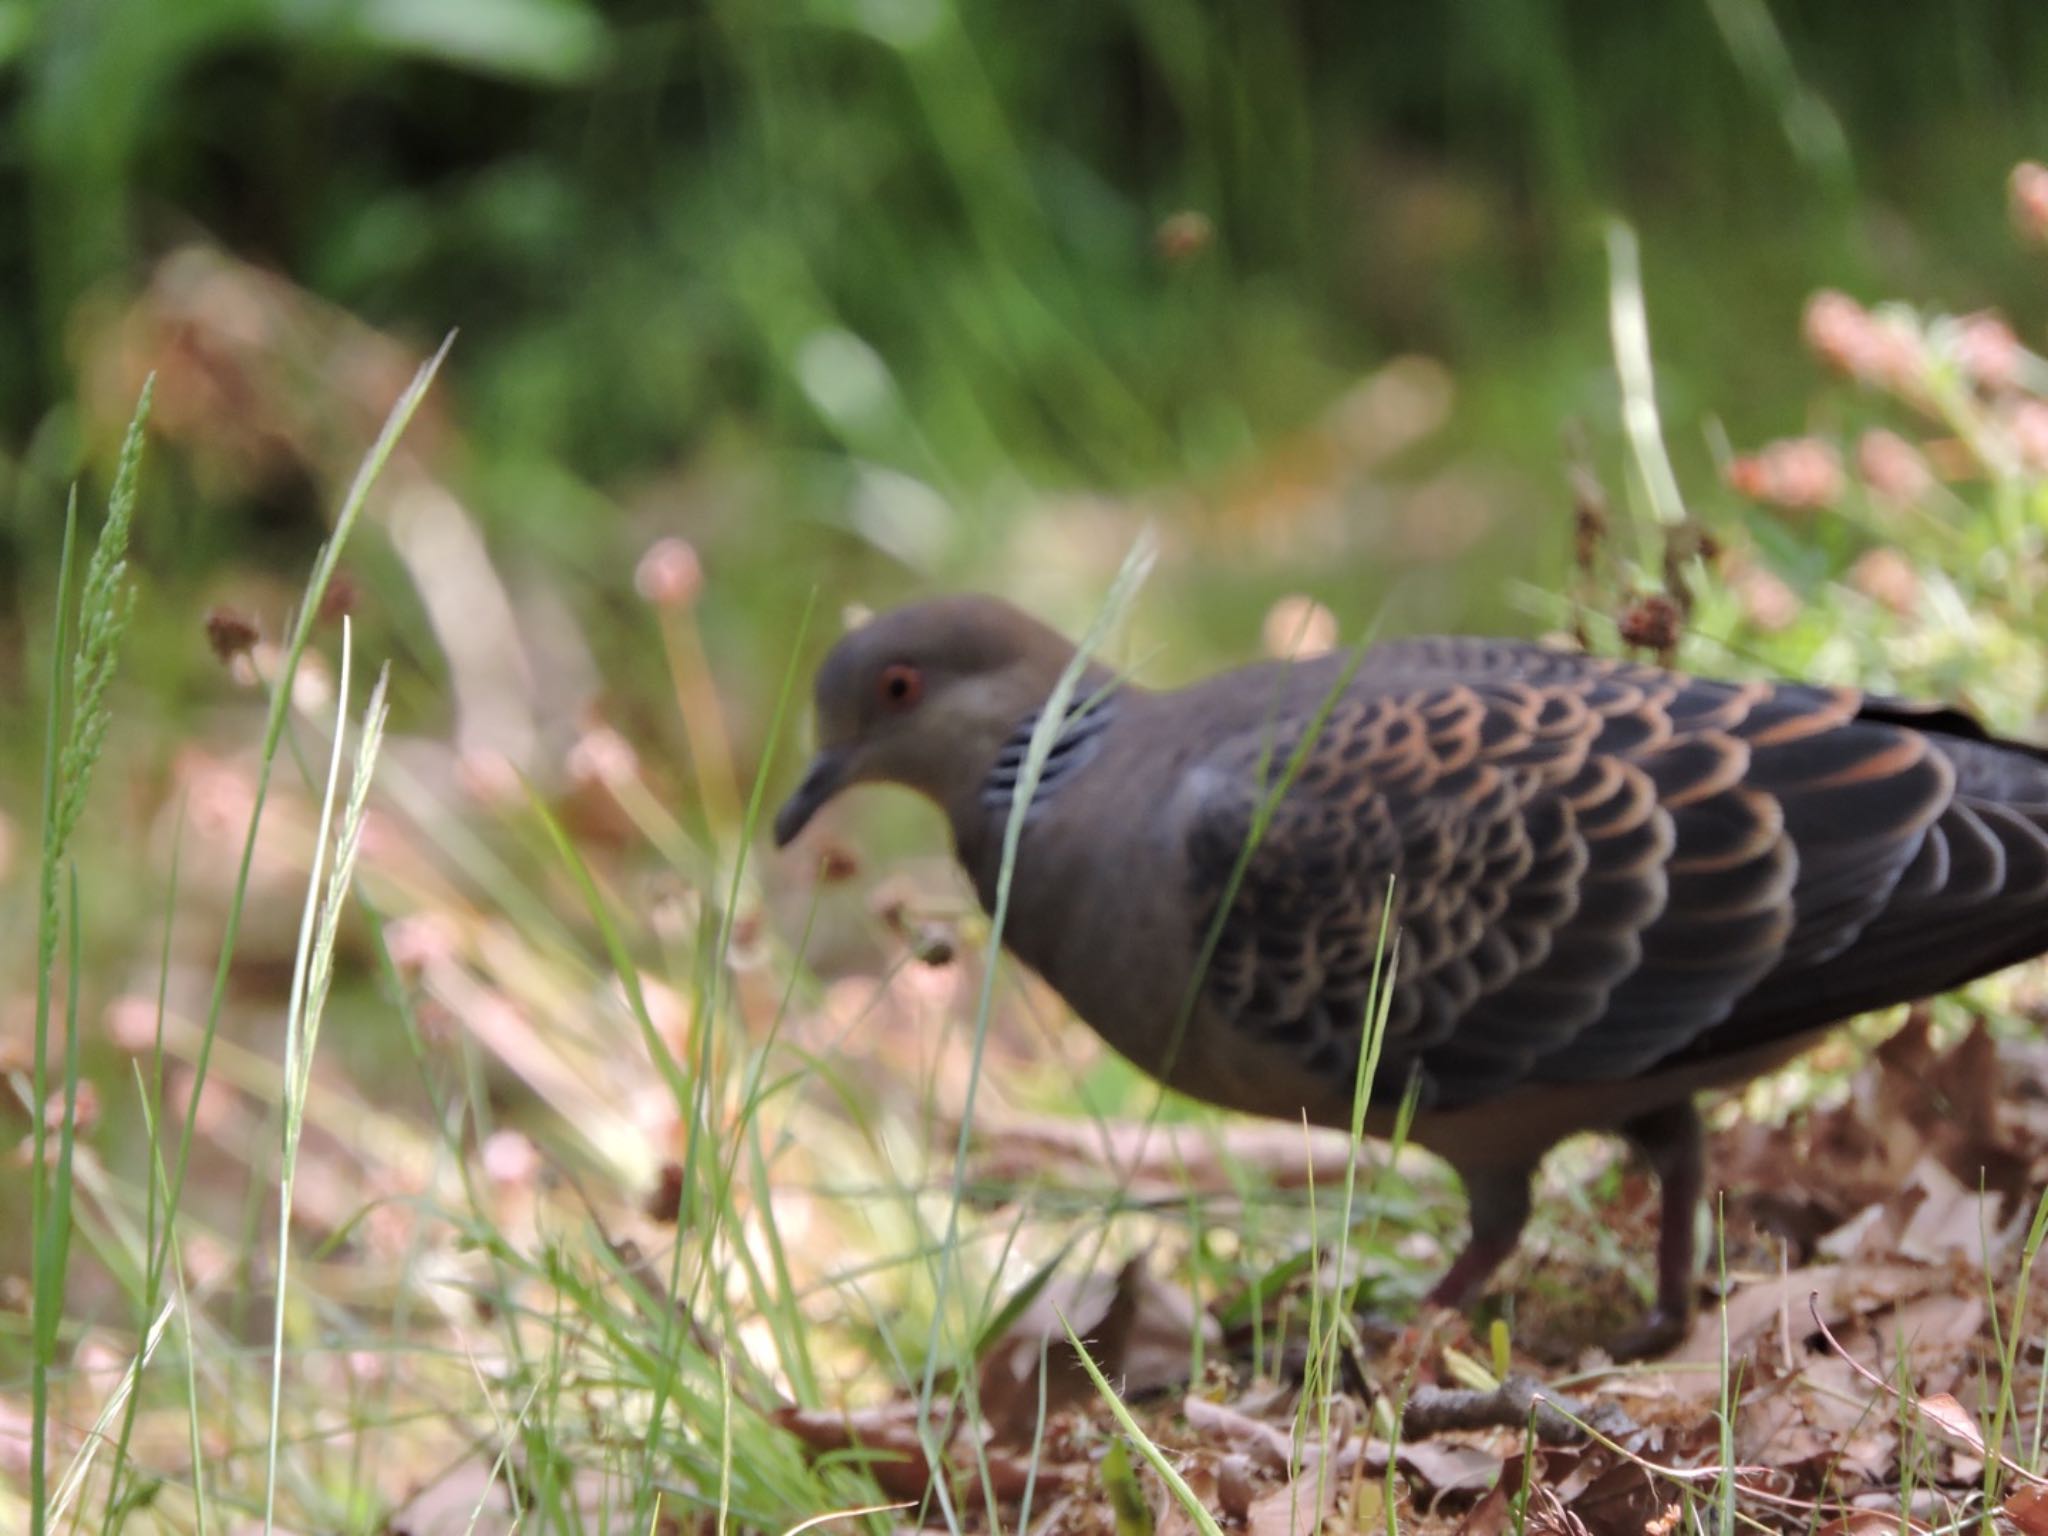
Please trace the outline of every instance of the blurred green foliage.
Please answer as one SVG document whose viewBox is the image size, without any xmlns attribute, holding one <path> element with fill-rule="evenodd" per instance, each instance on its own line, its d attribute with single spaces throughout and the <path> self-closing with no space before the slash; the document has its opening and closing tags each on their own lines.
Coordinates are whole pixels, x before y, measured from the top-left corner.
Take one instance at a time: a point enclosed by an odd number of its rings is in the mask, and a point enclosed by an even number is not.
<svg viewBox="0 0 2048 1536">
<path fill-rule="evenodd" d="M 982 0 L 610 0 L 0 0 L 0 204 L 0 287 L 17 322 L 0 343 L 0 549 L 37 605 L 64 485 L 105 465 L 112 439 L 77 410 L 82 321 L 134 293 L 156 254 L 200 234 L 417 345 L 461 329 L 447 387 L 470 449 L 463 487 L 504 558 L 543 560 L 613 595 L 647 536 L 678 527 L 707 549 L 711 633 L 748 677 L 809 587 L 878 602 L 932 581 L 1014 585 L 1016 519 L 1042 492 L 1188 489 L 1192 532 L 1271 449 L 1394 353 L 1421 352 L 1448 364 L 1459 394 L 1449 426 L 1401 461 L 1414 482 L 1447 465 L 1477 467 L 1493 513 L 1486 537 L 1451 560 L 1391 550 L 1370 535 L 1387 506 L 1366 497 L 1338 546 L 1273 529 L 1175 577 L 1227 650 L 1275 592 L 1308 583 L 1354 627 L 1403 590 L 1398 626 L 1521 625 L 1502 580 L 1563 570 L 1559 429 L 1584 420 L 1603 468 L 1618 466 L 1600 220 L 1617 213 L 1639 228 L 1666 421 L 1685 483 L 1709 484 L 1704 419 L 1721 416 L 1736 443 L 1793 426 L 1814 381 L 1790 345 L 1800 301 L 1821 284 L 2039 318 L 2038 278 L 2006 235 L 1998 189 L 2007 166 L 2048 139 L 2048 14 L 2023 0 L 1881 10 L 1759 0 L 1483 0 L 1433 7 L 1155 0 L 1029 5 Z M 316 487 L 244 502 L 180 482 L 170 466 L 140 537 L 153 579 L 187 594 L 235 558 L 301 566 L 333 497 Z M 899 492 L 888 517 L 862 516 L 880 471 Z"/>
</svg>

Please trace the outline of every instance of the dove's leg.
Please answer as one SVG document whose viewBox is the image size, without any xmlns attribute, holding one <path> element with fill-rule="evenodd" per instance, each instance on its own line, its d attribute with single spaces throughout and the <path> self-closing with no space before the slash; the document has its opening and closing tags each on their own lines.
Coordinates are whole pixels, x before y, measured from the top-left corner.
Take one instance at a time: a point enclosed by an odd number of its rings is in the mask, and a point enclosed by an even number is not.
<svg viewBox="0 0 2048 1536">
<path fill-rule="evenodd" d="M 1525 1167 L 1460 1170 L 1469 1201 L 1471 1233 L 1467 1246 L 1429 1294 L 1429 1302 L 1461 1310 L 1475 1299 L 1494 1272 L 1514 1251 L 1531 1209 L 1530 1184 L 1533 1169 Z"/>
<path fill-rule="evenodd" d="M 1656 1304 L 1644 1323 L 1614 1341 L 1611 1352 L 1617 1359 L 1637 1358 L 1665 1352 L 1681 1340 L 1689 1328 L 1695 1311 L 1697 1278 L 1696 1219 L 1705 1184 L 1704 1134 L 1700 1117 L 1690 1100 L 1624 1122 L 1620 1130 L 1643 1154 L 1660 1182 L 1661 1214 L 1657 1256 Z"/>
</svg>

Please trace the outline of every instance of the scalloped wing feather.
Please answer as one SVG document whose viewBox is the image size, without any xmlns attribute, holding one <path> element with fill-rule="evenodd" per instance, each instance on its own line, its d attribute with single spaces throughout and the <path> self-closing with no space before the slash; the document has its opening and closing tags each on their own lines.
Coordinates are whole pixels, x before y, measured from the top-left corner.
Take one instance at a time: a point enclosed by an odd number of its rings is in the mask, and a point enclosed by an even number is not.
<svg viewBox="0 0 2048 1536">
<path fill-rule="evenodd" d="M 1390 878 L 1399 957 L 1377 1098 L 1394 1099 L 1417 1076 L 1426 1105 L 1475 1104 L 1524 1083 L 1616 1080 L 1793 1036 L 1864 1008 L 1925 994 L 2048 946 L 2048 766 L 2037 753 L 1991 741 L 1965 717 L 1801 685 L 1723 684 L 1525 645 L 1450 638 L 1398 642 L 1375 650 L 1309 742 L 1313 704 L 1223 743 L 1205 760 L 1214 787 L 1192 822 L 1187 853 L 1204 938 L 1266 801 L 1271 813 L 1221 921 L 1205 996 L 1227 1026 L 1257 1032 L 1321 1073 L 1354 1068 Z M 1271 789 L 1298 753 L 1299 775 L 1275 798 Z"/>
</svg>

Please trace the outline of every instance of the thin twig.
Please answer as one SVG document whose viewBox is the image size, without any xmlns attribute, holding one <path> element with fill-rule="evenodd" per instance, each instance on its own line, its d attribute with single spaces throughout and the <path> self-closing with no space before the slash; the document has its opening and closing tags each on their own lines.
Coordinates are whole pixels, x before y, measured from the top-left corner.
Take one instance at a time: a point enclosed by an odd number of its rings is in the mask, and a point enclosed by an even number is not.
<svg viewBox="0 0 2048 1536">
<path fill-rule="evenodd" d="M 1909 1399 L 1888 1381 L 1863 1365 L 1837 1340 L 1825 1322 L 1819 1304 L 1819 1291 L 1809 1293 L 1809 1309 L 1819 1331 L 1837 1355 L 1865 1380 L 1900 1401 L 1909 1401 L 1924 1423 L 1943 1435 L 1953 1439 L 1964 1439 L 1952 1425 L 1928 1410 L 1920 1398 Z M 1967 1438 L 1971 1450 L 1995 1459 L 2008 1471 L 2036 1486 L 2048 1486 L 2048 1479 L 2009 1457 L 1999 1448 L 1984 1441 L 1981 1435 L 1973 1435 Z"/>
</svg>

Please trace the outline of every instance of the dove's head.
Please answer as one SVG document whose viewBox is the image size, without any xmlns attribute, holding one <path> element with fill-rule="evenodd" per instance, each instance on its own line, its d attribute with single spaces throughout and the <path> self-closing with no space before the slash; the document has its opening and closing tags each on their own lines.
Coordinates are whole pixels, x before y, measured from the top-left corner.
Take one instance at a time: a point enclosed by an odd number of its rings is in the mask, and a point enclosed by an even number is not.
<svg viewBox="0 0 2048 1536">
<path fill-rule="evenodd" d="M 815 685 L 818 748 L 801 784 L 775 816 L 776 845 L 785 846 L 842 790 L 859 783 L 895 783 L 919 791 L 950 811 L 976 792 L 1001 747 L 1023 718 L 1043 706 L 1075 652 L 1071 644 L 1047 627 L 996 598 L 961 596 L 914 604 L 876 617 L 841 638 L 818 669 Z"/>
</svg>

